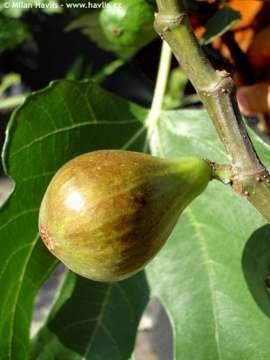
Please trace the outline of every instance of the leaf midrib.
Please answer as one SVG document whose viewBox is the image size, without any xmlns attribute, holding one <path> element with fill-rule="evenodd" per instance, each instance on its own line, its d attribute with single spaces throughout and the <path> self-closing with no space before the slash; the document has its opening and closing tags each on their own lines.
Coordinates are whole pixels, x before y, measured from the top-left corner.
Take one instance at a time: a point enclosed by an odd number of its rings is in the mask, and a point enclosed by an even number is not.
<svg viewBox="0 0 270 360">
<path fill-rule="evenodd" d="M 217 309 L 216 290 L 214 289 L 214 285 L 212 281 L 213 273 L 214 275 L 213 269 L 209 261 L 210 257 L 206 247 L 204 244 L 204 240 L 202 235 L 198 228 L 197 221 L 191 207 L 188 207 L 185 212 L 189 218 L 190 222 L 194 229 L 194 232 L 199 243 L 202 251 L 202 256 L 207 260 L 204 262 L 205 266 L 205 270 L 208 280 L 209 290 L 212 306 L 212 312 L 214 324 L 214 332 L 217 352 L 218 358 L 217 360 L 222 360 L 222 356 L 221 349 L 219 331 L 217 318 L 218 320 Z"/>
</svg>

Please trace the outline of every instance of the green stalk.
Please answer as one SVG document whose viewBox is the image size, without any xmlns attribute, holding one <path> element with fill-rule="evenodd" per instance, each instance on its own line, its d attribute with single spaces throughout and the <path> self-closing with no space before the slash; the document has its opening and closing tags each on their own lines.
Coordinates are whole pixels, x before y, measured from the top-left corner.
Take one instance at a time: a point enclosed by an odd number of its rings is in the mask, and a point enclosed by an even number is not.
<svg viewBox="0 0 270 360">
<path fill-rule="evenodd" d="M 235 86 L 229 74 L 224 71 L 215 71 L 203 52 L 193 32 L 187 15 L 185 12 L 182 0 L 156 0 L 158 8 L 158 13 L 155 20 L 155 28 L 157 32 L 169 45 L 173 53 L 179 62 L 183 70 L 195 88 L 211 118 L 220 138 L 223 143 L 231 163 L 232 171 L 233 175 L 232 180 L 232 186 L 236 192 L 247 197 L 250 202 L 262 213 L 269 222 L 270 220 L 270 177 L 268 172 L 261 162 L 253 146 L 241 117 L 235 96 Z"/>
<path fill-rule="evenodd" d="M 16 107 L 21 105 L 24 101 L 26 97 L 26 95 L 16 95 L 18 96 L 13 96 L 11 97 L 0 99 L 0 112 L 9 112 L 15 109 Z"/>
<path fill-rule="evenodd" d="M 166 89 L 170 71 L 171 62 L 172 54 L 170 48 L 166 42 L 162 42 L 162 45 L 157 78 L 152 102 L 151 107 L 146 120 L 146 124 L 148 128 L 148 133 L 150 134 L 155 125 L 159 118 L 161 112 Z"/>
</svg>

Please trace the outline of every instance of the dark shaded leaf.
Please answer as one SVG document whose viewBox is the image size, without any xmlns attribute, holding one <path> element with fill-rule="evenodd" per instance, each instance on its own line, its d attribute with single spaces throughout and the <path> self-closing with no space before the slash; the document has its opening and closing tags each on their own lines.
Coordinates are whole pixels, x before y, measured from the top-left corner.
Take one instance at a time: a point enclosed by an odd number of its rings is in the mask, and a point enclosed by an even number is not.
<svg viewBox="0 0 270 360">
<path fill-rule="evenodd" d="M 34 342 L 33 359 L 42 360 L 52 360 L 57 358 L 74 359 L 89 359 L 97 360 L 101 359 L 120 360 L 128 360 L 132 353 L 139 320 L 149 300 L 149 289 L 143 272 L 129 279 L 118 283 L 106 284 L 89 281 L 69 272 L 62 288 L 61 293 L 51 313 L 47 323 L 40 332 Z"/>
<path fill-rule="evenodd" d="M 230 29 L 235 23 L 235 22 L 241 18 L 241 16 L 239 12 L 234 10 L 228 6 L 225 5 L 222 9 L 218 10 L 218 12 L 207 22 L 206 27 L 206 31 L 203 36 L 202 43 L 203 45 L 207 45 L 217 37 L 221 36 L 222 35 Z"/>
</svg>

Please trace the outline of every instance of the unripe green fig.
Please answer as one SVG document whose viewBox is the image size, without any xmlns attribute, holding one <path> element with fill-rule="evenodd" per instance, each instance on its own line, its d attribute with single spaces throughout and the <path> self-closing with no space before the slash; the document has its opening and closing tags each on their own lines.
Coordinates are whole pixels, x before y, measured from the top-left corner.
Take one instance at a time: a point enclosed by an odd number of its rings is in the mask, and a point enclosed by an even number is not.
<svg viewBox="0 0 270 360">
<path fill-rule="evenodd" d="M 155 7 L 146 0 L 113 0 L 109 2 L 105 8 L 101 10 L 100 17 L 100 25 L 105 36 L 110 43 L 121 47 L 122 51 L 127 54 L 133 51 L 134 48 L 139 48 L 145 45 L 154 38 L 156 34 L 153 27 Z"/>
<path fill-rule="evenodd" d="M 39 226 L 41 237 L 49 250 L 72 270 L 85 277 L 96 281 L 111 282 L 122 280 L 134 274 L 140 270 L 152 259 L 165 243 L 173 229 L 181 212 L 189 203 L 205 189 L 211 178 L 211 165 L 206 161 L 192 157 L 169 159 L 163 159 L 145 154 L 119 150 L 103 150 L 83 154 L 66 163 L 55 175 L 49 185 L 42 201 L 39 217 Z"/>
</svg>

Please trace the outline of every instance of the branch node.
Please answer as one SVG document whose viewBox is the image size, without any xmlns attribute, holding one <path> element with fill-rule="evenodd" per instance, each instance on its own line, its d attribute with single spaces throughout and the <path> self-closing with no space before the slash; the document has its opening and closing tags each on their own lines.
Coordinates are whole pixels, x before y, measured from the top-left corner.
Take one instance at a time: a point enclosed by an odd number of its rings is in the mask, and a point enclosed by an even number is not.
<svg viewBox="0 0 270 360">
<path fill-rule="evenodd" d="M 199 91 L 202 96 L 204 96 L 208 97 L 216 95 L 221 92 L 221 93 L 226 94 L 230 93 L 234 88 L 235 86 L 230 74 L 224 71 L 218 71 L 218 74 L 220 77 L 219 81 L 211 87 L 202 89 Z"/>
<path fill-rule="evenodd" d="M 255 182 L 261 182 L 262 180 L 262 178 L 258 175 L 257 175 L 255 180 L 257 181 Z"/>
<path fill-rule="evenodd" d="M 158 13 L 155 13 L 155 18 L 154 27 L 156 31 L 163 40 L 165 34 L 173 30 L 179 26 L 184 20 L 185 16 L 187 16 L 187 14 L 183 12 L 184 13 L 179 14 L 175 16 L 171 15 L 162 15 Z"/>
<path fill-rule="evenodd" d="M 229 73 L 225 70 L 216 70 L 216 73 L 222 78 L 230 77 L 230 73 Z"/>
<path fill-rule="evenodd" d="M 243 195 L 248 197 L 250 194 L 254 195 L 255 193 L 254 189 L 261 183 L 263 183 L 270 184 L 270 177 L 266 169 L 262 169 L 264 170 L 258 170 L 257 172 L 249 173 L 238 173 L 233 177 L 232 178 L 232 187 L 236 193 L 240 194 L 238 195 Z"/>
</svg>

